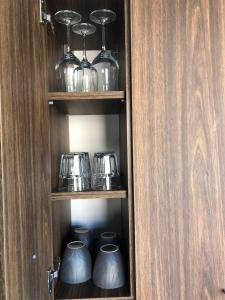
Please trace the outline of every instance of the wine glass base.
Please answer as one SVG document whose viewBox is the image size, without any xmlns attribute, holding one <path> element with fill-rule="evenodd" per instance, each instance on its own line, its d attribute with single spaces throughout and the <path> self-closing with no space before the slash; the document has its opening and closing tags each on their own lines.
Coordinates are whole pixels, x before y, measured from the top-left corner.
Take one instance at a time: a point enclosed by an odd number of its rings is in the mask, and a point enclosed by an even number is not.
<svg viewBox="0 0 225 300">
<path fill-rule="evenodd" d="M 80 14 L 74 11 L 70 10 L 62 10 L 57 12 L 56 12 L 54 16 L 56 21 L 59 23 L 66 25 L 72 25 L 76 24 L 80 22 L 82 18 Z"/>
<path fill-rule="evenodd" d="M 77 24 L 72 27 L 72 31 L 77 34 L 84 36 L 86 36 L 94 34 L 96 30 L 96 28 L 93 24 L 87 23 L 81 23 Z"/>
<path fill-rule="evenodd" d="M 90 13 L 89 17 L 91 21 L 97 24 L 99 24 L 104 25 L 112 22 L 116 20 L 116 13 L 111 10 L 107 9 L 99 9 L 101 10 L 96 10 Z"/>
</svg>

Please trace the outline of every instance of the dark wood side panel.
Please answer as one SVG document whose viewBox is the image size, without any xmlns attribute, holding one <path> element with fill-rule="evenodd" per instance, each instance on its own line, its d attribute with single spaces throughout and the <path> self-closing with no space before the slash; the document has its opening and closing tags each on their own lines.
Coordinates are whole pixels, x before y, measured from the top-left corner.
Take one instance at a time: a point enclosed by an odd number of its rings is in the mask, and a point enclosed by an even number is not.
<svg viewBox="0 0 225 300">
<path fill-rule="evenodd" d="M 130 0 L 124 0 L 124 16 L 125 36 L 124 34 L 125 45 L 124 49 L 120 52 L 122 66 L 120 63 L 120 67 L 125 68 L 125 84 L 126 100 L 125 107 L 121 108 L 120 117 L 120 163 L 121 173 L 123 181 L 123 185 L 127 188 L 127 201 L 121 201 L 121 209 L 122 207 L 121 215 L 123 232 L 124 244 L 125 255 L 129 258 L 129 263 L 127 264 L 127 268 L 129 276 L 130 293 L 131 297 L 135 295 L 134 279 L 135 275 L 134 262 L 134 229 L 133 225 L 134 221 L 133 216 L 133 207 L 132 164 L 132 156 L 131 117 L 131 85 L 130 80 L 131 78 L 130 61 Z"/>
<path fill-rule="evenodd" d="M 225 283 L 225 234 L 224 230 L 225 208 L 225 81 L 225 0 L 170 0 L 148 1 L 132 0 L 132 77 L 134 172 L 136 259 L 137 300 L 175 300 L 224 299 L 221 289 Z"/>
<path fill-rule="evenodd" d="M 62 256 L 68 242 L 70 242 L 69 238 L 70 238 L 71 215 L 71 201 L 58 201 L 60 202 L 56 202 L 52 203 L 53 225 L 53 256 L 54 264 L 56 264 L 59 258 L 62 258 Z"/>
<path fill-rule="evenodd" d="M 2 179 L 2 155 L 0 155 L 0 299 L 5 300 L 6 298 L 5 291 L 6 293 L 5 282 L 5 273 L 4 254 L 5 253 L 4 246 L 4 229 L 3 224 L 4 226 L 3 219 L 3 198 Z M 2 136 L 2 132 L 0 128 L 0 154 L 1 152 Z M 1 102 L 1 90 L 0 92 L 0 104 Z M 1 115 L 0 117 L 0 125 L 1 123 Z"/>
<path fill-rule="evenodd" d="M 50 104 L 49 106 L 50 118 L 50 130 L 51 152 L 51 181 L 52 191 L 57 192 L 58 190 L 58 184 L 59 174 L 60 162 L 61 154 L 69 152 L 69 131 L 68 116 L 59 110 L 57 108 L 54 104 Z"/>
<path fill-rule="evenodd" d="M 59 174 L 60 160 L 61 154 L 69 152 L 69 137 L 68 116 L 63 113 L 53 104 L 48 106 L 50 110 L 51 138 L 51 181 L 52 191 L 58 192 L 58 182 Z M 53 244 L 53 257 L 54 263 L 57 262 L 58 258 L 62 256 L 62 252 L 66 245 L 71 222 L 71 201 L 60 201 L 56 203 L 51 202 L 52 208 L 52 228 L 53 236 L 52 234 Z"/>
<path fill-rule="evenodd" d="M 1 250 L 4 249 L 4 273 L 0 276 L 5 278 L 5 298 L 9 300 L 41 300 L 48 299 L 46 270 L 50 267 L 52 262 L 51 243 L 51 220 L 49 212 L 50 172 L 50 166 L 48 122 L 48 105 L 46 99 L 47 92 L 46 47 L 45 27 L 39 24 L 39 1 L 17 0 L 2 0 L 0 4 L 1 17 L 0 22 L 0 59 L 1 129 L 1 163 L 3 196 L 1 200 L 1 222 L 4 238 L 1 237 Z M 1 285 L 0 290 L 4 289 Z"/>
</svg>

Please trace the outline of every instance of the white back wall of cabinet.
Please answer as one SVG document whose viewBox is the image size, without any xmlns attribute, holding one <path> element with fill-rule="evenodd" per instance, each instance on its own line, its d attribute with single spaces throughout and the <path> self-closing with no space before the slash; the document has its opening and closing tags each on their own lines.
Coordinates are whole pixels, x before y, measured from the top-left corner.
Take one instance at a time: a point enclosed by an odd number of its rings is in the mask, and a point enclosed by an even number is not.
<svg viewBox="0 0 225 300">
<path fill-rule="evenodd" d="M 89 152 L 91 165 L 92 166 L 93 157 L 95 152 L 108 151 L 114 151 L 117 153 L 119 162 L 119 115 L 74 115 L 69 117 L 69 125 L 70 147 L 71 152 L 75 151 L 80 152 L 84 151 Z M 72 200 L 71 211 L 71 221 L 72 225 L 81 225 L 89 228 L 96 229 L 115 230 L 120 232 L 121 228 L 120 224 L 121 208 L 121 202 L 118 198 L 117 202 L 113 199 L 99 199 L 85 200 Z"/>
</svg>

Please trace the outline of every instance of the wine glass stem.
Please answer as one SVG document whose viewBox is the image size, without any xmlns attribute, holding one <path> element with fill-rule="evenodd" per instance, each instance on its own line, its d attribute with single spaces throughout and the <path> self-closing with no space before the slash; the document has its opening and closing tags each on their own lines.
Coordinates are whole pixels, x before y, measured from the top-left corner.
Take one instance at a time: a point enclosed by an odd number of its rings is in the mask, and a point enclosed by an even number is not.
<svg viewBox="0 0 225 300">
<path fill-rule="evenodd" d="M 83 39 L 83 59 L 86 60 L 87 60 L 86 51 L 86 35 L 84 34 L 82 35 Z"/>
<path fill-rule="evenodd" d="M 103 22 L 102 27 L 102 50 L 105 51 L 106 49 L 106 44 L 105 29 L 105 25 Z"/>
<path fill-rule="evenodd" d="M 71 37 L 70 24 L 67 24 L 67 52 L 70 52 L 71 48 Z"/>
</svg>

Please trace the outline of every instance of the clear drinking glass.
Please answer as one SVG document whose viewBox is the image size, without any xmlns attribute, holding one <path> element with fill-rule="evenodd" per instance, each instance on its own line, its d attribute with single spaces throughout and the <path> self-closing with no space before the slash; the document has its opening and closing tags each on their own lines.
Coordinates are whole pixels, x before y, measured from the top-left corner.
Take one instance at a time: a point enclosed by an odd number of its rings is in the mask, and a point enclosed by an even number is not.
<svg viewBox="0 0 225 300">
<path fill-rule="evenodd" d="M 59 191 L 64 191 L 68 192 L 81 191 L 89 190 L 91 187 L 91 170 L 90 165 L 89 154 L 86 152 L 73 152 L 75 153 L 70 153 L 62 154 L 61 159 L 60 165 L 59 184 Z"/>
<path fill-rule="evenodd" d="M 117 157 L 115 153 L 113 152 L 107 152 L 103 153 L 95 153 L 94 156 L 94 160 L 92 178 L 92 188 L 95 190 L 111 190 L 120 189 L 121 187 L 121 182 L 120 175 L 118 169 Z"/>
<path fill-rule="evenodd" d="M 89 23 L 82 23 L 75 25 L 72 27 L 72 31 L 77 34 L 81 35 L 83 38 L 83 59 L 79 67 L 76 68 L 74 72 L 74 83 L 75 91 L 78 92 L 85 92 L 96 91 L 98 87 L 98 77 L 97 70 L 93 67 L 92 67 L 90 63 L 87 59 L 86 52 L 86 36 L 93 34 L 96 30 L 95 26 Z"/>
<path fill-rule="evenodd" d="M 71 51 L 70 34 L 71 36 L 71 26 L 80 22 L 82 17 L 81 16 L 81 15 L 73 11 L 69 10 L 63 10 L 55 13 L 54 18 L 55 16 L 55 19 L 58 23 L 66 25 L 67 29 L 67 47 L 66 51 L 63 56 L 57 63 L 55 67 L 57 79 L 58 84 L 61 91 L 69 92 L 73 92 L 75 91 L 74 86 L 74 79 L 73 81 L 74 72 L 75 68 L 80 65 L 80 61 Z"/>
<path fill-rule="evenodd" d="M 119 65 L 117 61 L 113 56 L 111 51 L 106 49 L 105 26 L 107 24 L 112 22 L 116 20 L 116 13 L 110 10 L 106 9 L 94 10 L 96 11 L 91 12 L 89 16 L 91 21 L 102 26 L 102 50 L 93 61 L 92 64 L 96 69 L 98 73 L 98 91 L 109 91 L 118 90 L 118 83 Z"/>
</svg>

